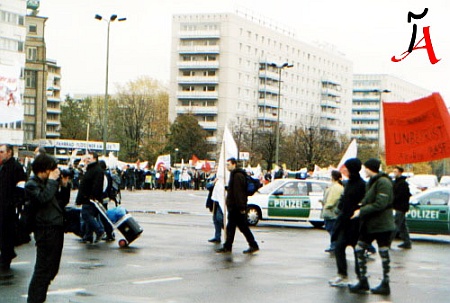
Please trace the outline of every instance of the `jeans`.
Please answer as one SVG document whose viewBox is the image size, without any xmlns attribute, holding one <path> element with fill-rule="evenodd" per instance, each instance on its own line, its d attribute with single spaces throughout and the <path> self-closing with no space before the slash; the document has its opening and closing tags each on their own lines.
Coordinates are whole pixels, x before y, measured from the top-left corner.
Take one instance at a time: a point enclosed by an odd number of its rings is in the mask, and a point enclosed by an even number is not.
<svg viewBox="0 0 450 303">
<path fill-rule="evenodd" d="M 88 235 L 94 232 L 98 235 L 103 234 L 104 230 L 104 228 L 102 224 L 97 220 L 98 212 L 98 211 L 94 205 L 88 204 L 84 204 L 83 203 L 81 212 L 82 218 L 86 226 L 86 234 Z"/>
<path fill-rule="evenodd" d="M 213 221 L 215 229 L 215 234 L 214 239 L 219 240 L 221 239 L 221 234 L 223 227 L 223 213 L 219 204 L 220 203 L 214 202 L 213 217 Z"/>
<path fill-rule="evenodd" d="M 326 219 L 324 220 L 325 226 L 325 228 L 328 233 L 329 233 L 331 239 L 331 237 L 333 232 L 334 226 L 336 222 L 336 219 Z M 330 250 L 334 250 L 335 248 L 335 242 L 330 242 L 330 246 L 329 248 Z"/>
<path fill-rule="evenodd" d="M 55 278 L 59 270 L 60 262 L 63 248 L 64 236 L 64 228 L 61 226 L 49 226 L 51 227 L 37 228 L 34 234 L 37 249 L 35 266 L 33 275 L 29 285 L 27 303 L 40 303 L 46 301 L 46 294 L 51 281 Z"/>
</svg>

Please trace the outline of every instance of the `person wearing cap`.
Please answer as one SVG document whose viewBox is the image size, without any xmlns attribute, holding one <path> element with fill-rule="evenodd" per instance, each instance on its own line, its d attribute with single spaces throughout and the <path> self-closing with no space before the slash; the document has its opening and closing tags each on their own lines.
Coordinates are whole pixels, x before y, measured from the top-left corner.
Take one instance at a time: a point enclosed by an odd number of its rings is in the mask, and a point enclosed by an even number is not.
<svg viewBox="0 0 450 303">
<path fill-rule="evenodd" d="M 355 270 L 357 277 L 359 274 L 359 268 L 356 259 L 355 248 L 359 235 L 359 219 L 355 218 L 351 219 L 356 209 L 358 209 L 359 205 L 365 194 L 365 188 L 366 184 L 359 174 L 362 166 L 360 159 L 356 158 L 351 158 L 344 163 L 343 174 L 349 179 L 345 184 L 343 193 L 338 201 L 337 210 L 338 215 L 332 232 L 331 241 L 335 241 L 335 248 L 334 250 L 338 275 L 329 281 L 330 286 L 337 287 L 347 287 L 349 283 L 347 270 L 346 249 L 349 245 L 353 248 L 355 257 Z"/>
<path fill-rule="evenodd" d="M 379 253 L 382 261 L 383 277 L 382 281 L 377 287 L 370 289 L 371 293 L 385 295 L 390 295 L 389 277 L 390 265 L 389 249 L 392 239 L 392 234 L 395 229 L 393 210 L 393 185 L 388 175 L 379 171 L 381 163 L 379 159 L 371 158 L 364 163 L 366 173 L 370 178 L 366 187 L 366 193 L 361 203 L 360 209 L 355 211 L 354 217 L 360 217 L 360 235 L 355 249 L 360 271 L 357 284 L 349 285 L 350 292 L 355 293 L 366 293 L 369 289 L 369 283 L 366 275 L 367 271 L 367 257 L 365 253 L 373 241 L 376 240 L 379 248 Z"/>
</svg>

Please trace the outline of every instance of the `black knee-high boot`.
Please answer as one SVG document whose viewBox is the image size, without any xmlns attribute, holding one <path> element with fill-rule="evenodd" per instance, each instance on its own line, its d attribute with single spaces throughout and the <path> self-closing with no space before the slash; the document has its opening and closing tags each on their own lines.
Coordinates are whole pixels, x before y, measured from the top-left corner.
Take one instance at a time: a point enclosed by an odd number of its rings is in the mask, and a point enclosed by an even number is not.
<svg viewBox="0 0 450 303">
<path fill-rule="evenodd" d="M 389 250 L 387 249 L 380 249 L 379 252 L 382 261 L 383 275 L 383 279 L 381 283 L 376 287 L 371 289 L 371 292 L 374 294 L 389 295 L 390 293 L 389 279 L 390 263 Z"/>
<path fill-rule="evenodd" d="M 350 285 L 349 286 L 349 291 L 353 293 L 366 293 L 369 289 L 369 284 L 366 276 L 367 270 L 367 258 L 365 253 L 365 249 L 359 245 L 356 248 L 355 253 L 357 260 L 359 268 L 359 273 L 358 280 L 359 280 L 356 284 Z"/>
</svg>

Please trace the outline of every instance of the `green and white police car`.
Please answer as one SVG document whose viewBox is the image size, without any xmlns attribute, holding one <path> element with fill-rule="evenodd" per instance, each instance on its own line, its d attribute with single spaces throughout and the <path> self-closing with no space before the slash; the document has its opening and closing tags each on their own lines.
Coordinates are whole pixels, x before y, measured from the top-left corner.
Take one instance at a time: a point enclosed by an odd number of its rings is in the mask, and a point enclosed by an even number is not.
<svg viewBox="0 0 450 303">
<path fill-rule="evenodd" d="M 413 196 L 410 199 L 410 207 L 409 211 L 406 215 L 407 224 L 410 232 L 416 233 L 433 234 L 450 234 L 450 187 L 436 187 L 428 189 L 423 192 Z"/>
<path fill-rule="evenodd" d="M 298 179 L 275 179 L 275 180 L 259 189 L 257 193 L 248 197 L 247 217 L 249 224 L 254 226 L 261 220 L 307 221 L 316 227 L 322 227 L 324 222 L 321 216 L 322 210 L 322 201 L 326 188 L 330 186 L 330 182 L 311 179 L 300 180 Z"/>
</svg>

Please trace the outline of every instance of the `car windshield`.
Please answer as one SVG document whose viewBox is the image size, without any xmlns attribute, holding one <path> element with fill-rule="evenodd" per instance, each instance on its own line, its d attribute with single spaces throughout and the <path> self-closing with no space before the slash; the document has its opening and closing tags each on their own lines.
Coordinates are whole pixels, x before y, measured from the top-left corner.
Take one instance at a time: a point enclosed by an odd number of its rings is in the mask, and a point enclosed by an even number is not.
<svg viewBox="0 0 450 303">
<path fill-rule="evenodd" d="M 275 180 L 262 187 L 258 190 L 259 193 L 264 194 L 269 194 L 279 187 L 284 183 L 286 179 L 275 179 Z"/>
</svg>

